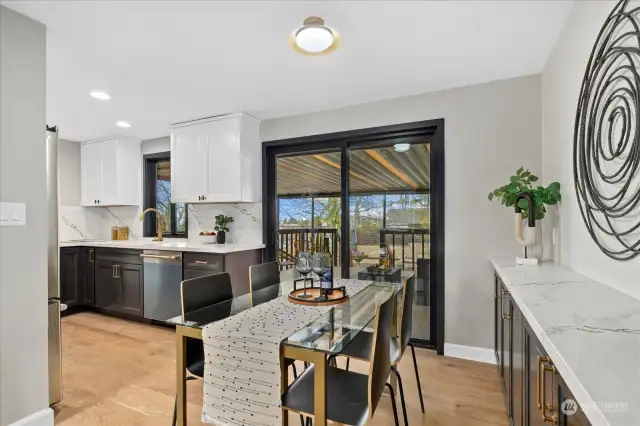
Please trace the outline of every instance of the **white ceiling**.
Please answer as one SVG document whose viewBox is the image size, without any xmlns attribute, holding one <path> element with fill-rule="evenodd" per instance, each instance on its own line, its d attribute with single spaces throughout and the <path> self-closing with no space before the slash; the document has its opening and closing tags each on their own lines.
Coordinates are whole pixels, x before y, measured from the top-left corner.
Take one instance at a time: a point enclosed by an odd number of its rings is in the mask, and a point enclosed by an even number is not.
<svg viewBox="0 0 640 426">
<path fill-rule="evenodd" d="M 168 135 L 170 123 L 243 110 L 264 119 L 426 92 L 540 72 L 570 12 L 573 2 L 553 1 L 314 1 L 127 1 L 1 1 L 5 5 L 48 26 L 47 69 L 47 123 L 60 126 L 61 136 L 73 140 L 85 140 L 123 132 L 143 139 Z M 289 35 L 308 15 L 318 15 L 339 32 L 342 39 L 340 49 L 328 55 L 312 57 L 296 54 L 287 43 Z M 87 94 L 93 90 L 105 90 L 113 97 L 107 102 L 94 100 Z M 115 127 L 116 120 L 127 120 L 133 125 L 129 130 Z"/>
</svg>

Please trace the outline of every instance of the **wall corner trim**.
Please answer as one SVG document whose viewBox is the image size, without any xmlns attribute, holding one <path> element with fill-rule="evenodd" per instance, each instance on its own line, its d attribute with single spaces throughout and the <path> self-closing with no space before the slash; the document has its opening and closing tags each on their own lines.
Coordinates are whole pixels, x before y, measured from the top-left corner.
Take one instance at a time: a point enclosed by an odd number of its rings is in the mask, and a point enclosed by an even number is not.
<svg viewBox="0 0 640 426">
<path fill-rule="evenodd" d="M 32 414 L 13 423 L 8 426 L 54 426 L 54 412 L 49 406 L 47 408 Z"/>
<path fill-rule="evenodd" d="M 485 348 L 445 343 L 444 346 L 444 355 L 450 357 L 492 364 L 496 364 L 494 350 Z"/>
</svg>

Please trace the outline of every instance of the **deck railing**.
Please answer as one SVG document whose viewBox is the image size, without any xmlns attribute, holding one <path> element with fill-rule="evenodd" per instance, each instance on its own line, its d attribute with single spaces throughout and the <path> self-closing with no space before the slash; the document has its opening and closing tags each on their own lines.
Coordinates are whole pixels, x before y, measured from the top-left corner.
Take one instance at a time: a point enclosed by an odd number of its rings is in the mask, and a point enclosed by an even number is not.
<svg viewBox="0 0 640 426">
<path fill-rule="evenodd" d="M 280 228 L 278 231 L 278 259 L 281 265 L 281 269 L 289 269 L 295 265 L 297 253 L 302 250 L 329 253 L 333 259 L 334 266 L 339 266 L 340 254 L 340 236 L 337 229 L 333 228 Z"/>
<path fill-rule="evenodd" d="M 391 251 L 394 265 L 398 263 L 404 269 L 416 270 L 417 266 L 417 259 L 424 258 L 429 258 L 430 238 L 430 229 L 406 228 L 387 228 L 380 230 L 380 244 L 386 244 Z"/>
</svg>

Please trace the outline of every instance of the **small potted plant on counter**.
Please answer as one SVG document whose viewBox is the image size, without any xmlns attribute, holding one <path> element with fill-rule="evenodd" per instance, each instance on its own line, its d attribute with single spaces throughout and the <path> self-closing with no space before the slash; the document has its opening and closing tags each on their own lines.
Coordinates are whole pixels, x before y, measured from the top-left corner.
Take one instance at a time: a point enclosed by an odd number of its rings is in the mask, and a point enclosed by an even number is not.
<svg viewBox="0 0 640 426">
<path fill-rule="evenodd" d="M 524 248 L 525 260 L 532 257 L 533 261 L 522 260 L 522 258 L 516 258 L 518 263 L 529 264 L 536 264 L 543 256 L 543 240 L 541 224 L 536 224 L 545 218 L 547 211 L 546 206 L 556 205 L 561 200 L 560 183 L 554 181 L 547 187 L 535 185 L 539 178 L 521 166 L 510 178 L 508 183 L 494 190 L 488 194 L 489 201 L 496 199 L 501 204 L 516 211 L 516 239 Z"/>
<path fill-rule="evenodd" d="M 218 244 L 224 244 L 226 241 L 226 234 L 229 230 L 228 225 L 234 221 L 232 217 L 221 214 L 215 216 L 215 225 L 214 229 L 218 232 L 216 238 Z"/>
<path fill-rule="evenodd" d="M 202 244 L 214 244 L 216 241 L 216 234 L 215 232 L 211 232 L 204 230 L 199 233 L 199 242 Z"/>
</svg>

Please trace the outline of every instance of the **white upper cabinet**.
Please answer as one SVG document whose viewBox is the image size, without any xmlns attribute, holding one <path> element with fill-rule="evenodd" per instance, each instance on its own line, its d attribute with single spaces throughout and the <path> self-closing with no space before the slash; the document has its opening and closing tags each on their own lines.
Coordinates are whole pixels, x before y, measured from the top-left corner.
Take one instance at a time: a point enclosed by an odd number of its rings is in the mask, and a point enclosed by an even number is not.
<svg viewBox="0 0 640 426">
<path fill-rule="evenodd" d="M 236 202 L 261 202 L 261 144 L 259 134 L 259 120 L 243 113 L 216 117 L 175 125 L 171 135 L 171 162 L 172 202 L 197 203 Z"/>
<path fill-rule="evenodd" d="M 82 143 L 81 152 L 81 206 L 112 206 L 139 205 L 141 201 L 141 174 L 142 164 L 140 140 L 132 138 L 120 136 Z"/>
</svg>

